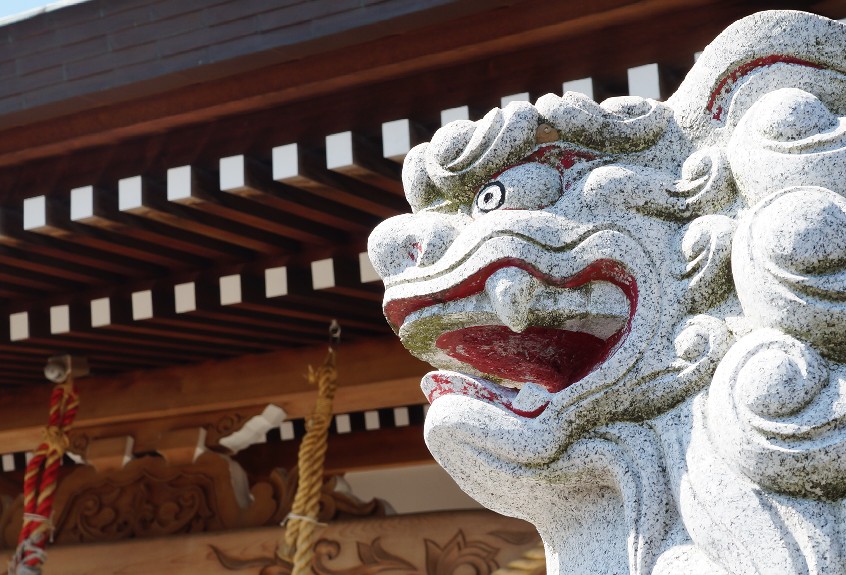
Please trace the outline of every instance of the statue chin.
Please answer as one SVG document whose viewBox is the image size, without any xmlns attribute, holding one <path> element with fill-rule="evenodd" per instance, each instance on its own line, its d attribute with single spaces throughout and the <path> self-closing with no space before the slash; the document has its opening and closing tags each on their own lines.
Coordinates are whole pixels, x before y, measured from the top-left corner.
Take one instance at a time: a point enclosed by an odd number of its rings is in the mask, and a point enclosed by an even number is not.
<svg viewBox="0 0 846 575">
<path fill-rule="evenodd" d="M 438 368 L 423 378 L 422 388 L 431 405 L 425 427 L 426 442 L 436 459 L 469 494 L 494 511 L 531 521 L 546 545 L 548 573 L 612 574 L 846 573 L 846 547 L 842 511 L 846 485 L 846 143 L 846 25 L 802 12 L 762 12 L 737 22 L 714 40 L 667 103 L 627 96 L 596 103 L 579 94 L 550 95 L 496 109 L 477 122 L 452 122 L 407 155 L 402 175 L 412 213 L 384 221 L 371 235 L 368 254 L 385 284 L 384 315 L 410 352 Z"/>
</svg>

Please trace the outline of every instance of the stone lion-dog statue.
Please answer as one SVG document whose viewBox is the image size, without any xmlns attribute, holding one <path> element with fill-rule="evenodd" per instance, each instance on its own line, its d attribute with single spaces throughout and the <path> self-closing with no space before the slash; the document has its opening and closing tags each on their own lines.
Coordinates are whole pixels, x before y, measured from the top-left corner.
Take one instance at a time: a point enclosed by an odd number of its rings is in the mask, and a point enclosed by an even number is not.
<svg viewBox="0 0 846 575">
<path fill-rule="evenodd" d="M 370 236 L 369 255 L 385 284 L 384 315 L 410 352 L 438 368 L 424 377 L 422 388 L 431 403 L 425 426 L 426 442 L 435 457 L 465 491 L 490 509 L 534 523 L 544 540 L 549 574 L 846 574 L 846 145 L 846 25 L 807 13 L 779 11 L 758 13 L 733 24 L 704 51 L 676 93 L 665 102 L 637 97 L 613 97 L 599 104 L 578 93 L 543 96 L 534 103 L 516 101 L 477 120 L 450 122 L 407 155 L 402 172 L 411 213 L 383 221 Z"/>
</svg>

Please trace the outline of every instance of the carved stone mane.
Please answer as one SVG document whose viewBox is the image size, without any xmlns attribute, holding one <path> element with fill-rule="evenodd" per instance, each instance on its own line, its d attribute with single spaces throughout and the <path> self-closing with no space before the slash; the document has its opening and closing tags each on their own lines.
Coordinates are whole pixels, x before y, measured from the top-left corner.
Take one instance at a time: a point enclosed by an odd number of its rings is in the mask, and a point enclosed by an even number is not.
<svg viewBox="0 0 846 575">
<path fill-rule="evenodd" d="M 425 437 L 433 454 L 467 492 L 491 509 L 534 522 L 545 541 L 549 573 L 733 573 L 846 574 L 846 232 L 846 25 L 801 12 L 763 12 L 736 22 L 706 49 L 675 95 L 664 103 L 636 97 L 612 98 L 598 104 L 574 92 L 510 104 L 476 121 L 451 122 L 407 156 L 402 177 L 412 213 L 386 220 L 370 236 L 369 256 L 385 283 L 385 316 L 410 352 L 437 367 L 421 384 L 431 403 Z"/>
</svg>

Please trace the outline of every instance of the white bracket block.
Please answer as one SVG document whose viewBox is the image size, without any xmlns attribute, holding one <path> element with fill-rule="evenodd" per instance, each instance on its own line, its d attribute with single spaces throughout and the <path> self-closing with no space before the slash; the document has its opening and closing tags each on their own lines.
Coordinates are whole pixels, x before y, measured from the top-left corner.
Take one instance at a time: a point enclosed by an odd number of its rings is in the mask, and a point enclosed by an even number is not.
<svg viewBox="0 0 846 575">
<path fill-rule="evenodd" d="M 469 120 L 469 107 L 465 105 L 466 106 L 461 106 L 442 110 L 440 115 L 441 119 L 441 126 L 445 125 L 453 121 L 462 120 Z"/>
<path fill-rule="evenodd" d="M 380 281 L 381 279 L 372 264 L 366 251 L 359 253 L 360 281 L 366 283 L 376 281 Z"/>
<path fill-rule="evenodd" d="M 187 282 L 185 283 L 174 285 L 175 313 L 184 313 L 194 311 L 196 310 L 196 301 L 195 286 L 194 282 Z"/>
<path fill-rule="evenodd" d="M 408 119 L 402 119 L 383 123 L 382 128 L 383 156 L 388 159 L 402 163 L 403 159 L 412 147 L 411 138 L 411 126 Z"/>
<path fill-rule="evenodd" d="M 73 221 L 81 221 L 90 218 L 94 216 L 94 193 L 93 186 L 85 186 L 72 189 L 70 193 L 70 219 Z"/>
<path fill-rule="evenodd" d="M 270 298 L 288 295 L 287 272 L 287 268 L 283 266 L 266 269 L 264 274 L 265 278 L 265 297 Z"/>
<path fill-rule="evenodd" d="M 531 95 L 527 92 L 524 92 L 501 97 L 501 108 L 505 108 L 509 103 L 517 101 L 529 101 Z"/>
<path fill-rule="evenodd" d="M 139 208 L 143 206 L 142 191 L 142 178 L 140 175 L 119 180 L 118 185 L 118 206 L 120 211 L 125 211 Z"/>
<path fill-rule="evenodd" d="M 350 166 L 354 164 L 352 137 L 352 132 L 348 131 L 326 136 L 326 153 L 327 169 L 333 170 Z"/>
<path fill-rule="evenodd" d="M 631 68 L 627 71 L 628 78 L 629 94 L 633 96 L 638 96 L 646 98 L 660 99 L 660 85 L 658 64 L 653 63 Z"/>
<path fill-rule="evenodd" d="M 583 94 L 592 99 L 594 99 L 593 81 L 591 77 L 564 82 L 562 85 L 563 92 L 578 92 Z"/>
<path fill-rule="evenodd" d="M 335 424 L 337 433 L 341 434 L 350 433 L 352 430 L 351 424 L 351 420 L 349 414 L 339 414 L 335 416 Z"/>
<path fill-rule="evenodd" d="M 286 441 L 295 439 L 295 433 L 293 423 L 289 421 L 284 421 L 279 425 L 281 439 Z"/>
<path fill-rule="evenodd" d="M 299 162 L 298 145 L 295 143 L 284 145 L 272 148 L 272 176 L 274 180 L 280 181 L 299 176 Z"/>
<path fill-rule="evenodd" d="M 23 230 L 31 230 L 41 228 L 46 226 L 46 197 L 42 195 L 25 199 L 23 202 Z"/>
<path fill-rule="evenodd" d="M 69 305 L 59 305 L 50 307 L 50 328 L 51 334 L 55 334 L 68 333 L 70 330 L 70 312 Z"/>
<path fill-rule="evenodd" d="M 91 327 L 102 327 L 111 323 L 110 304 L 110 298 L 106 297 L 94 299 L 90 301 Z"/>
<path fill-rule="evenodd" d="M 170 201 L 176 201 L 188 199 L 192 198 L 192 167 L 189 165 L 167 169 L 167 199 Z"/>
<path fill-rule="evenodd" d="M 311 263 L 312 282 L 312 286 L 314 290 L 325 289 L 335 287 L 334 267 L 332 258 L 326 258 L 328 259 L 318 260 Z"/>
<path fill-rule="evenodd" d="M 137 292 L 133 292 L 131 296 L 132 314 L 133 320 L 137 321 L 149 319 L 153 317 L 153 302 L 151 289 Z"/>
<path fill-rule="evenodd" d="M 219 159 L 219 186 L 221 191 L 227 192 L 240 190 L 246 187 L 245 163 L 245 159 L 244 155 L 237 155 Z"/>
<path fill-rule="evenodd" d="M 367 430 L 376 430 L 380 428 L 380 423 L 378 411 L 372 410 L 364 412 L 365 428 Z"/>
<path fill-rule="evenodd" d="M 407 407 L 397 407 L 393 409 L 394 421 L 396 427 L 404 427 L 410 425 L 410 420 L 409 411 Z"/>
<path fill-rule="evenodd" d="M 219 277 L 220 305 L 232 305 L 242 303 L 241 277 L 240 274 L 234 274 L 230 275 Z"/>
<path fill-rule="evenodd" d="M 27 311 L 10 314 L 9 319 L 9 323 L 10 341 L 21 341 L 29 338 L 28 312 Z"/>
</svg>

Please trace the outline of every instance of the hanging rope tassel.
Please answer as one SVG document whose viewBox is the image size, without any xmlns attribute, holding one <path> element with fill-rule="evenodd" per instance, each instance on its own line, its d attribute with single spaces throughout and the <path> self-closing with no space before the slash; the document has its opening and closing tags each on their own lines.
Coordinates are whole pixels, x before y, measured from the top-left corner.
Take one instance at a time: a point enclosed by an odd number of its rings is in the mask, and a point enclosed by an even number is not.
<svg viewBox="0 0 846 575">
<path fill-rule="evenodd" d="M 23 525 L 20 535 L 17 550 L 10 563 L 8 571 L 9 575 L 39 575 L 46 556 L 45 546 L 52 533 L 51 515 L 61 460 L 68 447 L 68 433 L 78 410 L 79 398 L 72 377 L 69 373 L 66 380 L 55 385 L 51 397 L 48 424 L 43 433 L 44 438 L 27 466 L 24 481 L 24 506 Z"/>
<path fill-rule="evenodd" d="M 309 365 L 308 382 L 318 386 L 318 397 L 312 413 L 306 423 L 306 434 L 300 446 L 298 457 L 298 487 L 291 512 L 286 519 L 285 546 L 276 552 L 282 559 L 293 564 L 292 575 L 306 575 L 311 572 L 311 565 L 313 554 L 313 536 L 318 527 L 323 526 L 318 521 L 320 494 L 323 483 L 323 471 L 327 446 L 328 432 L 332 419 L 332 405 L 337 386 L 336 356 L 334 348 L 330 345 L 327 357 L 322 366 L 315 370 Z M 340 338 L 340 326 L 333 320 L 330 330 L 331 339 L 335 344 Z"/>
</svg>

